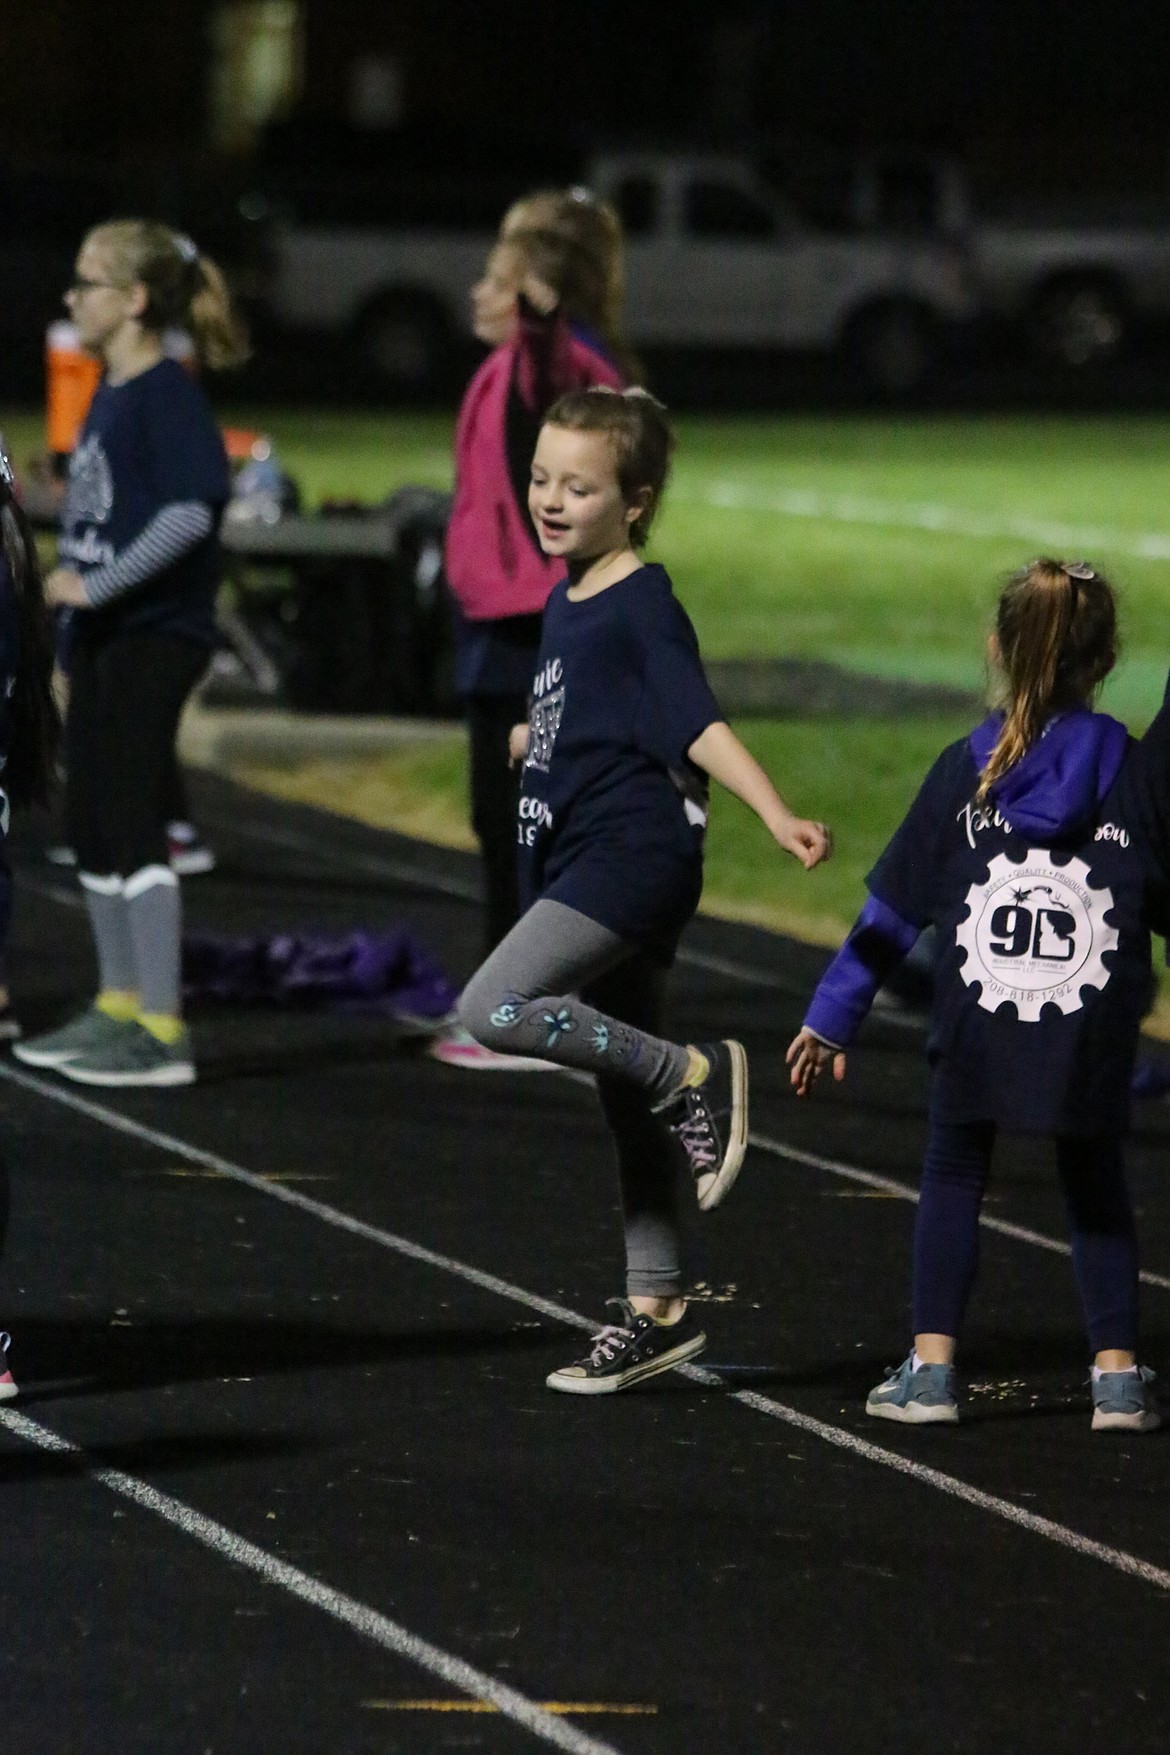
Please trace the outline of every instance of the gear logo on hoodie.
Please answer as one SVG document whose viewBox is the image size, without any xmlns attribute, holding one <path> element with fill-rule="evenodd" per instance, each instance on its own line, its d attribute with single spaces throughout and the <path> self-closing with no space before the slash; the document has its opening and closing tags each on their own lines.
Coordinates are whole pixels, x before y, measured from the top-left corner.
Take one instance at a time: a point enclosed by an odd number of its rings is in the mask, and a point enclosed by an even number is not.
<svg viewBox="0 0 1170 1755">
<path fill-rule="evenodd" d="M 1118 946 L 1118 931 L 1105 920 L 1114 903 L 1110 889 L 1091 887 L 1089 866 L 1076 856 L 1059 865 L 1048 850 L 1035 848 L 1019 863 L 1001 853 L 991 860 L 985 882 L 971 885 L 966 900 L 969 916 L 956 928 L 957 945 L 967 953 L 961 976 L 969 986 L 979 985 L 978 1006 L 993 1013 L 1009 1001 L 1015 1005 L 1019 1021 L 1037 1021 L 1045 1005 L 1053 1004 L 1066 1014 L 1081 1009 L 1083 987 L 1105 988 L 1111 973 L 1103 959 Z"/>
</svg>

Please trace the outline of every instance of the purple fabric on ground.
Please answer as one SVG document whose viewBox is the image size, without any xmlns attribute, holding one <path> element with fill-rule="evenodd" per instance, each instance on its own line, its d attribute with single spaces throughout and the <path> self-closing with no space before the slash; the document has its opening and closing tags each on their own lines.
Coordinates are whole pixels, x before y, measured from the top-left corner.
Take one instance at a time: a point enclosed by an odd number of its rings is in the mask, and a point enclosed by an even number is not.
<svg viewBox="0 0 1170 1755">
<path fill-rule="evenodd" d="M 345 934 L 311 933 L 240 937 L 215 933 L 188 933 L 183 940 L 184 996 L 245 1004 L 272 1004 L 376 1014 L 398 1019 L 439 1024 L 453 1011 L 459 992 L 432 951 L 408 928 L 394 928 L 381 932 L 358 930 Z"/>
</svg>

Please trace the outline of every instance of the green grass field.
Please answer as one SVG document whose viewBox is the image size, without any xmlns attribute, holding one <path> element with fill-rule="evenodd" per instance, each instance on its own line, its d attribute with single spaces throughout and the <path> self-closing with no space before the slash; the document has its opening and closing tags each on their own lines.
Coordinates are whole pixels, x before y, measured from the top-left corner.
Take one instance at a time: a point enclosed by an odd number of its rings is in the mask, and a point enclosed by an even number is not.
<svg viewBox="0 0 1170 1755">
<path fill-rule="evenodd" d="M 1103 704 L 1140 728 L 1157 709 L 1170 660 L 1170 418 L 1124 417 L 825 418 L 680 419 L 677 467 L 650 552 L 667 564 L 710 657 L 795 656 L 832 659 L 864 673 L 982 687 L 983 648 L 1000 577 L 1035 553 L 1086 556 L 1113 576 L 1123 600 L 1124 655 Z M 923 719 L 898 724 L 860 721 L 748 722 L 739 728 L 795 807 L 833 822 L 839 850 L 831 866 L 809 877 L 780 855 L 737 801 L 721 798 L 712 817 L 708 893 L 711 904 L 829 941 L 839 934 L 860 903 L 862 878 L 939 747 L 965 730 L 963 721 Z M 266 429 L 311 506 L 326 497 L 377 499 L 406 482 L 449 485 L 452 419 L 437 415 L 231 410 L 228 419 Z M 454 838 L 461 832 L 465 781 L 460 743 L 361 766 L 343 787 L 351 809 L 376 821 L 427 820 L 434 834 Z M 13 412 L 0 417 L 17 463 L 41 444 L 38 416 Z M 323 787 L 336 800 L 343 779 L 334 770 Z"/>
</svg>

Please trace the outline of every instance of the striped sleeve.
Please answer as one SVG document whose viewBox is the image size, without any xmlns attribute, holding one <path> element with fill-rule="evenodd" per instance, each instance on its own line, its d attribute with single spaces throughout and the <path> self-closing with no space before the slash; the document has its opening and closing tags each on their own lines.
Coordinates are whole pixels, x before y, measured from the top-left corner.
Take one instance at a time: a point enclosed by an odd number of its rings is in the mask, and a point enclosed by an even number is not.
<svg viewBox="0 0 1170 1755">
<path fill-rule="evenodd" d="M 84 581 L 87 603 L 90 608 L 101 607 L 163 572 L 210 534 L 213 526 L 213 510 L 206 502 L 193 500 L 168 504 L 160 508 L 143 529 L 114 559 L 85 574 Z"/>
</svg>

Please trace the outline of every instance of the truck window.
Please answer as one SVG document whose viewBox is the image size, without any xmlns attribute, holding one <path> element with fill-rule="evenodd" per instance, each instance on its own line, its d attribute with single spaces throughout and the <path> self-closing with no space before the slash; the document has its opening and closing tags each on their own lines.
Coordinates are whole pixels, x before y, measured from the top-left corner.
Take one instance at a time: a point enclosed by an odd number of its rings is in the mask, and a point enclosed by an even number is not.
<svg viewBox="0 0 1170 1755">
<path fill-rule="evenodd" d="M 625 178 L 618 184 L 614 194 L 614 202 L 627 236 L 643 235 L 654 231 L 658 218 L 658 190 L 654 179 L 645 175 L 633 175 Z"/>
<path fill-rule="evenodd" d="M 773 235 L 776 229 L 775 217 L 767 207 L 749 194 L 728 183 L 712 180 L 695 180 L 685 189 L 684 226 L 695 236 L 734 238 L 753 238 Z"/>
</svg>

